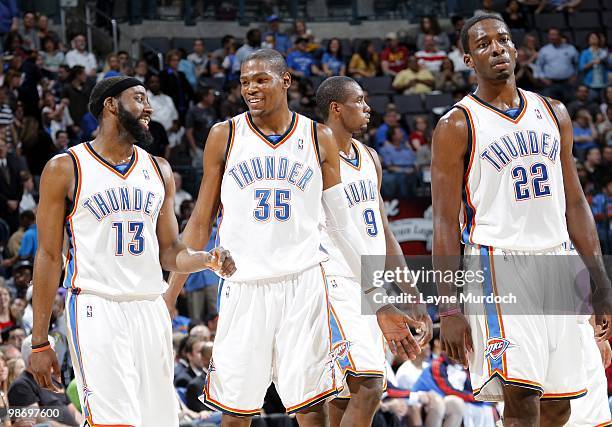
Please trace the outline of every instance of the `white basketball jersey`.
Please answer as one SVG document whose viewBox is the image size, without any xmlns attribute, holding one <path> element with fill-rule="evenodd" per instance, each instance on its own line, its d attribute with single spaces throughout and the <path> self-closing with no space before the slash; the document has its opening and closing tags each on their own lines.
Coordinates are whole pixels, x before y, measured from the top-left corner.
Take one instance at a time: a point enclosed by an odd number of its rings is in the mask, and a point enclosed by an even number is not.
<svg viewBox="0 0 612 427">
<path fill-rule="evenodd" d="M 353 140 L 352 146 L 356 156 L 353 162 L 341 156 L 340 161 L 340 168 L 342 184 L 348 202 L 351 220 L 359 232 L 358 236 L 351 236 L 351 239 L 361 239 L 368 252 L 361 255 L 377 255 L 382 256 L 386 255 L 386 245 L 380 209 L 380 203 L 378 187 L 378 178 L 374 161 L 368 149 L 360 142 Z M 324 263 L 326 275 L 349 277 L 354 278 L 340 250 L 334 244 L 323 226 L 322 235 L 322 246 L 329 254 L 329 260 Z"/>
<path fill-rule="evenodd" d="M 158 168 L 153 159 L 145 150 L 135 147 L 128 169 L 122 174 L 95 152 L 90 143 L 83 143 L 70 149 L 77 171 L 77 185 L 73 207 L 66 219 L 66 228 L 69 240 L 69 249 L 64 286 L 113 297 L 131 297 L 159 295 L 165 291 L 159 257 L 159 247 L 156 233 L 157 219 L 164 200 L 165 188 Z"/>
<path fill-rule="evenodd" d="M 470 93 L 456 105 L 465 113 L 468 124 L 469 141 L 466 159 L 468 166 L 464 178 L 460 223 L 463 243 L 484 245 L 515 250 L 536 250 L 554 247 L 569 239 L 565 220 L 565 200 L 561 161 L 561 141 L 558 123 L 548 102 L 537 94 L 518 89 L 521 100 L 519 114 L 514 120 Z"/>
<path fill-rule="evenodd" d="M 303 271 L 324 260 L 326 255 L 320 251 L 320 237 L 318 229 L 322 194 L 322 178 L 316 134 L 316 122 L 293 112 L 291 126 L 276 142 L 258 129 L 247 112 L 231 119 L 226 164 L 221 187 L 222 219 L 219 228 L 220 245 L 231 252 L 236 264 L 237 270 L 232 277 L 232 281 L 246 281 L 277 277 Z"/>
</svg>

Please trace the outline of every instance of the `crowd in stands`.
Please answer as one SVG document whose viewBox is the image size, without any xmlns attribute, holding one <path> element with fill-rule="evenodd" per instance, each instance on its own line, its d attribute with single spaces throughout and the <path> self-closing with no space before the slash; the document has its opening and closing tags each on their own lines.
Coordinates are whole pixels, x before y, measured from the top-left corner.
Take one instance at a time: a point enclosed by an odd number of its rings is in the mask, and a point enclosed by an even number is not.
<svg viewBox="0 0 612 427">
<path fill-rule="evenodd" d="M 2 251 L 0 271 L 0 417 L 7 426 L 6 406 L 55 406 L 62 408 L 62 425 L 77 425 L 81 418 L 67 345 L 62 290 L 58 291 L 50 332 L 62 366 L 64 394 L 56 395 L 40 390 L 28 370 L 27 336 L 32 326 L 31 289 L 32 264 L 37 247 L 36 213 L 39 177 L 49 158 L 97 135 L 97 121 L 86 108 L 91 90 L 96 81 L 115 75 L 132 75 L 144 83 L 154 110 L 149 128 L 155 139 L 148 151 L 169 160 L 175 171 L 175 212 L 182 231 L 192 212 L 202 170 L 202 152 L 211 125 L 247 110 L 240 94 L 239 70 L 247 55 L 261 47 L 276 49 L 285 55 L 293 80 L 288 95 L 290 109 L 316 119 L 315 91 L 319 83 L 328 76 L 349 75 L 361 82 L 373 112 L 369 131 L 357 138 L 378 151 L 383 167 L 382 193 L 385 199 L 429 198 L 432 129 L 440 116 L 475 87 L 475 75 L 465 66 L 459 33 L 465 17 L 452 16 L 450 28 L 443 30 L 435 16 L 422 17 L 418 32 L 390 32 L 382 39 L 319 39 L 303 21 L 297 21 L 287 30 L 275 15 L 269 17 L 264 28 L 249 28 L 243 41 L 231 35 L 223 37 L 218 49 L 208 49 L 205 39 L 194 39 L 192 47 L 166 50 L 162 70 L 146 54 L 137 59 L 122 50 L 100 58 L 88 51 L 84 34 L 70 34 L 70 45 L 62 46 L 59 35 L 49 30 L 47 17 L 10 10 L 0 18 L 0 244 Z M 520 40 L 514 40 L 518 51 L 516 74 L 518 86 L 564 101 L 573 122 L 577 173 L 591 207 L 604 253 L 612 253 L 612 92 L 607 34 L 597 22 L 577 49 L 576 32 L 532 26 L 533 18 L 547 13 L 550 4 L 566 7 L 564 20 L 581 10 L 577 3 L 508 1 L 505 10 L 492 10 L 492 1 L 484 0 L 477 13 L 500 13 Z M 493 406 L 479 404 L 472 398 L 467 372 L 440 353 L 439 340 L 434 340 L 422 358 L 413 361 L 389 358 L 389 387 L 375 420 L 375 425 L 400 425 L 491 426 L 498 414 Z M 208 271 L 191 275 L 172 315 L 176 357 L 175 383 L 184 421 L 192 420 L 193 425 L 218 424 L 221 414 L 207 410 L 197 398 L 202 389 L 212 349 L 217 320 L 216 299 L 218 277 Z M 282 416 L 283 408 L 272 390 L 266 399 L 265 413 Z"/>
</svg>

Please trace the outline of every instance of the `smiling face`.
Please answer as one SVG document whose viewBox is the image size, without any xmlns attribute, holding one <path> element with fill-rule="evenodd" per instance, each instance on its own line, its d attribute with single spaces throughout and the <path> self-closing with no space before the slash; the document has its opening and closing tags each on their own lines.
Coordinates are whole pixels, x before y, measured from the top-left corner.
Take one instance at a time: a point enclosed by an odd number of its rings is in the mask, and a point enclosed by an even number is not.
<svg viewBox="0 0 612 427">
<path fill-rule="evenodd" d="M 269 63 L 260 59 L 253 59 L 243 63 L 241 69 L 240 81 L 241 85 L 241 93 L 248 107 L 251 114 L 255 117 L 264 116 L 280 109 L 287 103 L 287 91 L 291 84 L 291 78 L 289 73 L 285 72 L 281 74 Z"/>
<path fill-rule="evenodd" d="M 468 31 L 468 44 L 470 52 L 464 55 L 464 61 L 468 67 L 474 69 L 476 73 L 480 78 L 491 81 L 504 81 L 508 79 L 513 75 L 517 56 L 517 52 L 512 42 L 508 27 L 501 21 L 494 19 L 485 19 L 474 24 Z"/>
<path fill-rule="evenodd" d="M 134 138 L 136 144 L 140 146 L 148 146 L 152 141 L 152 136 L 149 130 L 150 117 L 153 111 L 148 101 L 145 88 L 142 86 L 134 86 L 123 91 L 116 101 L 116 117 L 123 129 Z M 108 98 L 106 102 L 114 102 L 109 100 L 114 98 Z"/>
</svg>

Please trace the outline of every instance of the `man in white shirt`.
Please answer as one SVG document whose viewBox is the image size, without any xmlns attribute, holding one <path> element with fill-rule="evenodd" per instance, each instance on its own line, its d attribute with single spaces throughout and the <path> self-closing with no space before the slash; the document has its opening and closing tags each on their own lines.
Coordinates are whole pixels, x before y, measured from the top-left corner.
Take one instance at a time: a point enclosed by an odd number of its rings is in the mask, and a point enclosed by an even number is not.
<svg viewBox="0 0 612 427">
<path fill-rule="evenodd" d="M 205 43 L 203 39 L 195 39 L 193 47 L 193 52 L 188 55 L 187 58 L 194 65 L 195 69 L 196 77 L 200 77 L 200 75 L 207 72 L 207 66 L 209 61 L 208 57 L 208 53 L 206 52 Z"/>
<path fill-rule="evenodd" d="M 161 92 L 160 81 L 159 76 L 152 74 L 146 81 L 148 101 L 153 109 L 153 113 L 151 116 L 151 120 L 159 122 L 165 129 L 168 132 L 172 126 L 174 120 L 178 120 L 178 113 L 171 97 Z"/>
<path fill-rule="evenodd" d="M 177 172 L 173 172 L 173 174 L 175 185 L 175 195 L 174 200 L 175 214 L 180 217 L 180 212 L 181 204 L 186 200 L 192 200 L 191 194 L 186 191 L 182 188 L 182 176 Z"/>
<path fill-rule="evenodd" d="M 446 52 L 439 50 L 438 49 L 435 42 L 434 36 L 430 35 L 425 35 L 423 40 L 424 48 L 423 50 L 417 51 L 415 55 L 419 62 L 423 66 L 433 73 L 438 72 L 440 68 L 442 62 L 447 56 Z"/>
<path fill-rule="evenodd" d="M 66 62 L 71 68 L 77 65 L 83 66 L 87 75 L 95 77 L 97 69 L 97 62 L 94 55 L 86 50 L 86 37 L 82 34 L 77 34 L 72 40 L 73 49 L 66 54 Z"/>
</svg>

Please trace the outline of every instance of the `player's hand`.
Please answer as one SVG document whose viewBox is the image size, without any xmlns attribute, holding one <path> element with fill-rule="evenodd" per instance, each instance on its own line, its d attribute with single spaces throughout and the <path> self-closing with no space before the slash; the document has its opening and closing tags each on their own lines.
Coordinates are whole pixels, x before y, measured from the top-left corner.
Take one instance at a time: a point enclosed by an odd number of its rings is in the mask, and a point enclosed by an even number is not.
<svg viewBox="0 0 612 427">
<path fill-rule="evenodd" d="M 419 344 L 415 339 L 409 328 L 412 327 L 420 330 L 424 327 L 422 323 L 413 319 L 409 316 L 403 313 L 394 306 L 389 304 L 379 309 L 376 313 L 378 324 L 393 354 L 395 355 L 399 354 L 414 360 L 421 351 Z"/>
<path fill-rule="evenodd" d="M 612 288 L 599 288 L 594 291 L 592 295 L 592 304 L 595 315 L 595 337 L 598 342 L 607 341 L 612 335 Z"/>
<path fill-rule="evenodd" d="M 235 273 L 236 269 L 235 264 L 233 259 L 229 251 L 221 247 L 216 247 L 209 252 L 208 255 L 207 267 L 219 275 L 223 277 L 229 277 Z"/>
<path fill-rule="evenodd" d="M 423 348 L 428 345 L 431 340 L 433 336 L 433 323 L 431 318 L 427 312 L 427 308 L 425 304 L 420 303 L 418 304 L 414 304 L 410 311 L 411 317 L 415 320 L 421 323 L 420 327 L 416 328 L 417 335 L 415 338 L 421 348 Z"/>
<path fill-rule="evenodd" d="M 599 342 L 597 343 L 601 356 L 604 369 L 607 369 L 610 364 L 611 364 L 612 360 L 612 350 L 609 341 L 602 341 L 604 342 Z"/>
<path fill-rule="evenodd" d="M 440 318 L 440 338 L 442 351 L 446 353 L 449 358 L 467 368 L 468 366 L 468 352 L 473 352 L 473 345 L 471 335 L 471 329 L 465 317 L 461 312 L 453 315 Z"/>
<path fill-rule="evenodd" d="M 39 352 L 33 352 L 30 357 L 30 370 L 40 387 L 56 393 L 63 392 L 51 381 L 53 376 L 58 383 L 61 383 L 60 373 L 60 369 L 56 354 L 52 348 L 48 348 L 47 350 Z"/>
</svg>

